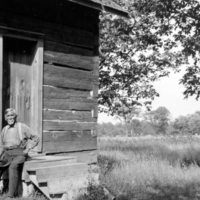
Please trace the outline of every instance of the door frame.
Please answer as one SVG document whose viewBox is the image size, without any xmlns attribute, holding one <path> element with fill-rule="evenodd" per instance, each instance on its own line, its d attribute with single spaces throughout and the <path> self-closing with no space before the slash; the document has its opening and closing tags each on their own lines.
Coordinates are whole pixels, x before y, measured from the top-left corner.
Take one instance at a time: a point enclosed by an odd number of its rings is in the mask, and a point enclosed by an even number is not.
<svg viewBox="0 0 200 200">
<path fill-rule="evenodd" d="M 40 137 L 40 141 L 38 145 L 34 150 L 34 151 L 41 152 L 42 150 L 42 135 L 43 127 L 42 129 L 43 121 L 43 67 L 43 63 L 44 41 L 44 34 L 37 33 L 5 27 L 0 27 L 0 130 L 2 130 L 2 118 L 4 117 L 2 108 L 3 106 L 3 98 L 2 100 L 3 92 L 3 50 L 4 36 L 22 39 L 35 41 L 37 42 L 35 50 L 35 56 L 33 62 L 31 71 L 32 75 L 31 80 L 31 120 L 30 127 L 32 132 L 36 134 Z"/>
</svg>

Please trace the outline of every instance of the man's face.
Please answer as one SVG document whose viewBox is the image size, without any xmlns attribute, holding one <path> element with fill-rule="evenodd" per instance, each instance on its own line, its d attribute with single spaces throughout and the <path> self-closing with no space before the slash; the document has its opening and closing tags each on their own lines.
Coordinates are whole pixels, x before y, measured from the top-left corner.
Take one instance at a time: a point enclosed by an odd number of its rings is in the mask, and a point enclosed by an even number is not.
<svg viewBox="0 0 200 200">
<path fill-rule="evenodd" d="M 11 126 L 15 123 L 16 117 L 17 116 L 13 115 L 13 113 L 8 113 L 6 117 L 6 120 L 9 126 L 10 125 Z"/>
</svg>

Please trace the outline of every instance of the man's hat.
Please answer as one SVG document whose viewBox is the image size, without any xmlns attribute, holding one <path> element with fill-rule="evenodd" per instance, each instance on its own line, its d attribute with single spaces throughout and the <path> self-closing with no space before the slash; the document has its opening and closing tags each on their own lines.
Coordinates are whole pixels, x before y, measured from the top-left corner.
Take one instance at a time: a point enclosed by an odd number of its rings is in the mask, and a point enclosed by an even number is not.
<svg viewBox="0 0 200 200">
<path fill-rule="evenodd" d="M 11 161 L 12 161 L 11 157 L 7 155 L 4 153 L 0 156 L 0 168 L 3 167 L 8 167 L 6 166 L 10 165 Z"/>
</svg>

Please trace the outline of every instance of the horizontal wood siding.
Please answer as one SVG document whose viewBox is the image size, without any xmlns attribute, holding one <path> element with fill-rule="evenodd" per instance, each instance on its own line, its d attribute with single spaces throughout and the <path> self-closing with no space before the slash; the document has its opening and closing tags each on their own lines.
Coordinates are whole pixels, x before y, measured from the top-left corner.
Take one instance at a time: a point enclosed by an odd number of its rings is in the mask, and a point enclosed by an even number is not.
<svg viewBox="0 0 200 200">
<path fill-rule="evenodd" d="M 62 99 L 72 97 L 78 97 L 87 98 L 91 96 L 93 94 L 89 91 L 81 90 L 69 89 L 65 88 L 61 88 L 50 86 L 45 85 L 43 86 L 44 98 L 56 99 L 57 98 Z"/>
<path fill-rule="evenodd" d="M 57 43 L 65 43 L 73 45 L 76 45 L 88 48 L 93 49 L 93 44 L 94 38 L 93 33 L 75 28 L 67 26 L 62 26 L 50 22 L 37 19 L 37 20 L 32 18 L 21 15 L 17 15 L 12 13 L 8 13 L 0 12 L 0 26 L 4 26 L 11 28 L 20 29 L 24 31 L 29 31 L 33 32 L 42 33 L 45 35 L 45 40 L 48 40 L 53 41 Z M 6 21 L 5 19 L 6 16 Z"/>
<path fill-rule="evenodd" d="M 49 41 L 51 40 L 46 40 L 44 47 L 45 47 L 44 52 L 44 96 L 43 102 L 44 106 L 43 115 L 43 151 L 47 153 L 72 152 L 75 152 L 87 150 L 93 150 L 97 149 L 96 128 L 97 114 L 98 80 L 98 69 L 99 59 L 97 55 L 94 55 L 94 52 L 88 50 L 84 50 L 79 47 L 69 47 L 68 45 Z"/>
<path fill-rule="evenodd" d="M 97 51 L 98 27 L 99 16 L 97 11 L 66 1 L 62 1 L 62 11 L 60 15 L 62 21 L 60 21 L 50 14 L 44 15 L 42 9 L 55 10 L 55 3 L 44 0 L 48 6 L 40 7 L 41 11 L 34 11 L 33 6 L 27 5 L 26 9 L 21 9 L 10 8 L 7 3 L 4 8 L 0 8 L 0 32 L 8 36 L 6 29 L 2 29 L 1 27 L 5 27 L 17 29 L 16 35 L 21 35 L 20 30 L 30 32 L 43 34 L 44 50 L 43 93 L 43 142 L 42 144 L 43 152 L 48 153 L 73 152 L 77 152 L 85 150 L 93 150 L 97 149 L 96 133 L 98 85 L 98 70 L 99 60 Z M 19 0 L 24 6 L 25 1 Z M 39 4 L 41 2 L 36 0 Z"/>
<path fill-rule="evenodd" d="M 44 67 L 44 72 L 49 76 L 53 76 L 63 78 L 68 78 L 80 80 L 92 82 L 97 82 L 98 80 L 98 76 L 93 75 L 93 71 L 87 71 L 75 69 L 69 68 L 67 67 L 57 66 L 50 64 L 45 64 Z M 94 64 L 90 64 L 91 68 L 91 70 L 94 66 Z M 78 60 L 74 62 L 79 62 Z M 70 64 L 69 66 L 71 66 Z"/>
<path fill-rule="evenodd" d="M 95 132 L 96 130 L 97 112 L 98 80 L 97 65 L 98 67 L 98 57 L 90 55 L 87 51 L 84 56 L 79 47 L 75 53 L 76 47 L 70 50 L 75 52 L 73 54 L 69 54 L 69 48 L 65 51 L 64 44 L 54 47 L 52 46 L 58 44 L 48 42 L 48 45 L 45 45 L 44 60 L 44 93 L 43 130 L 44 128 L 43 137 L 43 151 L 47 153 L 70 152 L 76 152 L 86 150 L 92 150 L 97 149 L 97 141 Z"/>
<path fill-rule="evenodd" d="M 88 7 L 79 5 L 75 3 L 69 1 L 63 0 L 52 1 L 46 0 L 42 0 L 27 1 L 29 2 L 22 0 L 1 0 L 1 6 L 0 10 L 4 11 L 7 13 L 15 13 L 21 15 L 23 15 L 29 17 L 33 17 L 36 19 L 41 19 L 48 22 L 54 23 L 59 27 L 61 27 L 65 25 L 83 30 L 87 30 L 93 32 L 95 27 L 98 27 L 98 23 L 99 19 L 98 15 L 100 11 L 92 9 Z"/>
<path fill-rule="evenodd" d="M 89 70 L 93 70 L 95 63 L 98 62 L 98 58 L 97 60 L 96 57 L 83 56 L 77 55 L 72 54 L 60 53 L 53 51 L 45 51 L 44 54 L 44 60 L 45 62 L 61 64 L 62 65 L 66 65 L 75 68 L 77 68 Z"/>
<path fill-rule="evenodd" d="M 77 161 L 80 162 L 92 163 L 96 163 L 97 161 L 97 157 L 98 151 L 96 150 L 86 150 L 88 151 L 83 151 L 71 152 L 63 153 L 62 155 L 70 156 L 74 156 L 77 157 Z"/>
<path fill-rule="evenodd" d="M 52 143 L 59 151 L 64 152 L 68 151 L 70 152 L 80 150 L 89 150 L 96 149 L 97 141 L 95 136 L 94 138 L 91 134 L 91 131 L 48 131 L 50 132 L 45 132 L 43 133 L 44 147 L 43 147 L 45 152 L 51 152 L 52 150 Z"/>
<path fill-rule="evenodd" d="M 88 122 L 96 122 L 96 118 L 92 117 L 92 113 L 89 111 L 73 111 L 57 110 L 53 110 L 47 109 L 49 110 L 44 110 L 43 115 L 43 119 L 46 120 L 55 120 L 55 119 L 67 121 L 71 121 Z"/>
<path fill-rule="evenodd" d="M 60 78 L 53 75 L 50 75 L 46 73 L 44 75 L 44 84 L 47 85 L 57 87 L 59 88 L 74 89 L 84 90 L 91 91 L 93 90 L 93 86 L 94 84 L 89 81 L 81 80 L 74 79 L 70 78 L 67 79 L 63 77 L 60 77 Z"/>
<path fill-rule="evenodd" d="M 72 46 L 65 44 L 60 43 L 51 41 L 46 39 L 45 41 L 44 48 L 51 52 L 58 52 L 63 53 L 63 52 L 67 54 L 76 54 L 82 56 L 93 56 L 93 51 L 91 50 L 81 48 Z"/>
<path fill-rule="evenodd" d="M 93 75 L 93 72 L 91 71 L 86 71 L 74 69 L 68 67 L 64 67 L 47 64 L 45 64 L 44 67 L 44 85 L 48 85 L 57 87 L 68 88 L 79 89 L 83 90 L 87 90 L 92 91 L 93 89 L 93 85 L 96 84 L 97 86 L 98 82 L 98 76 Z"/>
<path fill-rule="evenodd" d="M 75 122 L 71 121 L 73 122 L 63 121 L 55 121 L 51 120 L 53 121 L 43 121 L 43 124 L 44 130 L 55 131 L 61 131 L 74 130 L 78 131 L 87 130 L 91 130 L 95 129 L 96 125 L 96 123 L 94 122 Z"/>
<path fill-rule="evenodd" d="M 78 110 L 85 111 L 90 111 L 94 109 L 97 105 L 97 104 L 96 100 L 83 98 L 82 99 L 78 99 L 74 98 L 75 99 L 44 99 L 44 109 L 48 109 L 65 110 L 73 110 L 80 111 Z"/>
</svg>

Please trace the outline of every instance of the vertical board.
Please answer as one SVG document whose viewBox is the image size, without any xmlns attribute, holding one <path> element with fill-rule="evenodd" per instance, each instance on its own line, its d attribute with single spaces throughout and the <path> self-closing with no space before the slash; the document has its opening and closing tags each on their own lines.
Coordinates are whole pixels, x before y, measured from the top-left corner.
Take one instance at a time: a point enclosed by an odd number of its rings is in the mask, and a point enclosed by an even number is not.
<svg viewBox="0 0 200 200">
<path fill-rule="evenodd" d="M 2 102 L 2 98 L 3 94 L 2 96 L 3 88 L 3 37 L 4 36 L 0 35 L 0 131 L 2 128 L 2 119 L 3 115 L 2 108 L 3 107 Z"/>
<path fill-rule="evenodd" d="M 5 39 L 4 46 L 6 46 L 4 53 L 8 55 L 8 60 L 6 60 L 4 68 L 4 71 L 8 71 L 10 82 L 7 89 L 7 99 L 3 100 L 5 101 L 9 101 L 10 102 L 7 106 L 14 108 L 15 108 L 18 114 L 18 121 L 23 122 L 29 126 L 30 126 L 30 108 L 31 104 L 30 100 L 31 96 L 31 89 L 30 91 L 31 85 L 31 72 L 32 56 L 31 49 L 33 44 L 29 44 L 26 40 L 19 40 L 8 38 L 10 39 Z M 7 102 L 2 102 L 5 103 Z"/>
<path fill-rule="evenodd" d="M 36 46 L 35 55 L 32 67 L 32 89 L 31 87 L 32 93 L 32 102 L 31 119 L 32 117 L 31 124 L 31 128 L 34 134 L 36 134 L 40 137 L 40 141 L 38 145 L 35 150 L 36 150 L 41 153 L 42 149 L 42 106 L 43 106 L 42 102 L 43 102 L 42 96 L 43 88 L 43 41 L 38 41 L 37 45 Z"/>
<path fill-rule="evenodd" d="M 94 59 L 95 60 L 93 70 L 93 75 L 99 77 L 99 57 L 97 56 L 95 56 Z M 98 100 L 98 94 L 99 84 L 97 83 L 93 83 L 93 89 L 92 94 L 94 100 L 95 98 L 98 102 L 97 98 Z M 92 117 L 97 119 L 98 117 L 98 106 L 96 106 L 92 111 Z"/>
</svg>

